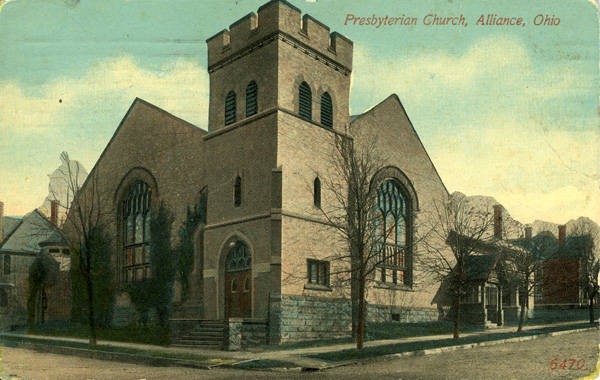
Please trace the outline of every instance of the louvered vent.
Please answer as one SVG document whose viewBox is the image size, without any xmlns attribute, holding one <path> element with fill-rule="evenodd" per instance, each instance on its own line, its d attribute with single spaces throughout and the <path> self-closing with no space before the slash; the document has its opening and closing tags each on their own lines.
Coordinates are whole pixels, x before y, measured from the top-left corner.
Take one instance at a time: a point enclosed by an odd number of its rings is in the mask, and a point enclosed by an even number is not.
<svg viewBox="0 0 600 380">
<path fill-rule="evenodd" d="M 331 129 L 333 128 L 333 110 L 331 97 L 326 91 L 321 97 L 321 124 L 325 127 Z"/>
<path fill-rule="evenodd" d="M 299 89 L 299 114 L 301 118 L 308 120 L 312 120 L 312 95 L 311 90 L 309 86 L 306 82 L 302 82 Z"/>
<path fill-rule="evenodd" d="M 236 96 L 235 92 L 231 91 L 227 94 L 227 96 L 225 102 L 225 125 L 227 125 L 235 122 L 236 120 Z"/>
<path fill-rule="evenodd" d="M 246 117 L 251 116 L 257 113 L 257 85 L 255 81 L 251 81 L 247 86 L 246 91 Z"/>
</svg>

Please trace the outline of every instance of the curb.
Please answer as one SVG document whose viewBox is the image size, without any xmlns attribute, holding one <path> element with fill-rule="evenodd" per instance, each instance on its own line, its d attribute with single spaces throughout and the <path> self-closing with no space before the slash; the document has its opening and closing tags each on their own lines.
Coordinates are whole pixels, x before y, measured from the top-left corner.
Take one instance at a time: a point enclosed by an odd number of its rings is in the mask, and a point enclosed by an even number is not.
<svg viewBox="0 0 600 380">
<path fill-rule="evenodd" d="M 593 330 L 597 330 L 597 327 L 586 327 L 577 329 L 565 330 L 520 337 L 509 338 L 475 343 L 462 344 L 437 348 L 420 350 L 384 355 L 377 357 L 355 361 L 358 362 L 371 360 L 388 359 L 403 357 L 423 356 L 437 354 L 459 350 L 480 347 L 494 346 L 502 344 L 527 341 L 545 337 L 557 336 Z"/>
<path fill-rule="evenodd" d="M 406 357 L 411 357 L 432 355 L 472 348 L 480 347 L 493 346 L 502 344 L 527 341 L 545 337 L 557 336 L 599 329 L 595 326 L 568 330 L 564 330 L 527 336 L 502 339 L 483 342 L 462 344 L 437 348 L 403 352 L 378 356 L 361 359 L 352 360 L 345 362 L 336 362 L 329 366 L 325 366 L 317 368 L 309 368 L 299 367 L 299 371 L 319 371 L 344 366 L 378 361 Z M 276 371 L 279 369 L 270 369 Z"/>
<path fill-rule="evenodd" d="M 170 358 L 166 357 L 145 355 L 129 353 L 98 350 L 55 345 L 47 345 L 42 343 L 38 343 L 21 341 L 12 341 L 0 340 L 1 344 L 8 347 L 20 347 L 46 353 L 69 355 L 100 360 L 116 361 L 135 364 L 139 364 L 153 366 L 178 366 L 209 370 L 209 369 L 220 366 L 231 365 L 233 363 L 228 363 L 224 360 L 222 363 L 210 364 L 203 362 L 185 359 Z"/>
</svg>

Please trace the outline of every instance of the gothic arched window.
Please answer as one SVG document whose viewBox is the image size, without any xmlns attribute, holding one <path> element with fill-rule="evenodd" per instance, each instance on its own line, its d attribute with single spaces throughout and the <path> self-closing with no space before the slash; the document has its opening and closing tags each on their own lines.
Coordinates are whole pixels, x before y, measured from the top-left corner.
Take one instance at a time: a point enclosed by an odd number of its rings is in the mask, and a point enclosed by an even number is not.
<svg viewBox="0 0 600 380">
<path fill-rule="evenodd" d="M 312 93 L 310 87 L 306 82 L 301 82 L 299 89 L 299 116 L 306 120 L 312 120 Z"/>
<path fill-rule="evenodd" d="M 227 95 L 225 101 L 225 109 L 224 107 L 225 115 L 225 125 L 227 125 L 235 122 L 236 120 L 236 95 L 234 91 L 230 91 Z"/>
<path fill-rule="evenodd" d="M 126 197 L 123 201 L 122 205 L 123 247 L 124 262 L 123 269 L 123 277 L 125 282 L 137 281 L 146 279 L 151 276 L 149 243 L 150 244 L 151 199 L 151 190 L 145 182 L 141 181 L 137 181 L 129 187 Z"/>
<path fill-rule="evenodd" d="M 246 88 L 246 117 L 252 116 L 257 113 L 258 108 L 257 103 L 257 95 L 258 90 L 257 85 L 255 81 L 251 81 Z"/>
<path fill-rule="evenodd" d="M 410 256 L 411 252 L 410 243 L 410 228 L 412 224 L 408 201 L 405 194 L 396 180 L 387 178 L 380 186 L 377 193 L 376 218 L 376 226 L 378 239 L 379 255 L 378 264 L 379 268 L 378 273 L 380 282 L 391 282 L 395 284 L 411 285 L 412 261 Z"/>
<path fill-rule="evenodd" d="M 333 108 L 331 96 L 326 91 L 321 97 L 321 124 L 325 127 L 331 129 L 333 128 Z"/>
</svg>

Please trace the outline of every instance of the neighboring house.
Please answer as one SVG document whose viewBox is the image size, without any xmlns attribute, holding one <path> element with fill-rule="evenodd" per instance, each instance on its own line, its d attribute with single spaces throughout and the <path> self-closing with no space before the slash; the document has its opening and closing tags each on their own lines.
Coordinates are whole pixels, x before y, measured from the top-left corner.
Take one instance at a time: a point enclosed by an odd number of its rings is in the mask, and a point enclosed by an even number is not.
<svg viewBox="0 0 600 380">
<path fill-rule="evenodd" d="M 27 303 L 29 296 L 29 273 L 31 265 L 38 256 L 45 252 L 51 255 L 56 263 L 62 262 L 62 274 L 57 278 L 56 289 L 62 289 L 57 293 L 48 286 L 44 304 L 40 306 L 40 315 L 45 317 L 38 322 L 50 320 L 69 320 L 70 306 L 70 280 L 69 269 L 65 262 L 71 261 L 66 242 L 57 226 L 36 209 L 20 219 L 2 216 L 4 207 L 0 207 L 0 223 L 3 232 L 0 241 L 0 257 L 2 268 L 0 275 L 0 328 L 5 329 L 25 325 L 27 321 Z"/>
<path fill-rule="evenodd" d="M 117 289 L 114 325 L 135 323 L 135 310 L 125 290 L 128 284 L 150 277 L 149 226 L 151 215 L 162 201 L 174 212 L 173 246 L 188 216 L 187 210 L 197 206 L 202 216 L 193 231 L 194 261 L 189 277 L 189 290 L 186 299 L 176 292 L 173 331 L 186 322 L 187 330 L 198 327 L 205 320 L 220 321 L 236 319 L 243 325 L 242 332 L 254 331 L 255 341 L 273 343 L 349 335 L 351 314 L 347 287 L 337 287 L 333 275 L 340 264 L 331 260 L 335 252 L 347 252 L 347 245 L 327 226 L 318 207 L 331 205 L 336 200 L 323 184 L 331 178 L 333 146 L 336 136 L 345 136 L 360 145 L 376 140 L 387 165 L 371 179 L 383 201 L 376 206 L 395 236 L 386 240 L 386 258 L 376 273 L 376 286 L 368 290 L 369 315 L 380 320 L 427 321 L 438 320 L 438 311 L 430 305 L 436 288 L 426 283 L 413 260 L 421 250 L 414 236 L 419 225 L 427 226 L 436 205 L 446 202 L 448 193 L 396 94 L 361 115 L 350 118 L 349 107 L 353 43 L 294 7 L 286 1 L 272 1 L 207 40 L 210 95 L 208 131 L 204 131 L 139 98 L 134 101 L 79 192 L 82 197 L 97 191 L 97 206 L 114 241 L 114 279 Z"/>
<path fill-rule="evenodd" d="M 502 215 L 503 207 L 499 205 L 494 205 L 494 232 L 490 239 L 477 241 L 465 242 L 472 250 L 471 254 L 465 257 L 464 268 L 466 287 L 462 289 L 461 304 L 461 321 L 471 324 L 489 327 L 517 321 L 521 302 L 527 302 L 527 308 L 533 308 L 533 298 L 519 297 L 519 282 L 515 276 L 515 269 L 506 258 L 510 257 L 515 251 L 523 249 L 506 240 L 502 224 L 503 217 Z M 453 318 L 455 311 L 452 284 L 450 280 L 443 280 L 432 302 L 437 304 L 439 310 L 447 312 L 441 313 L 444 318 Z M 451 235 L 448 240 L 450 242 L 458 240 Z M 467 236 L 461 239 L 469 239 Z"/>
<path fill-rule="evenodd" d="M 589 235 L 577 236 L 566 236 L 566 225 L 559 225 L 558 230 L 558 240 L 556 244 L 556 248 L 545 257 L 540 257 L 542 263 L 539 275 L 541 280 L 536 296 L 536 303 L 540 309 L 546 308 L 577 308 L 588 305 L 586 290 L 587 280 L 587 260 L 590 256 L 593 245 L 592 239 Z"/>
</svg>

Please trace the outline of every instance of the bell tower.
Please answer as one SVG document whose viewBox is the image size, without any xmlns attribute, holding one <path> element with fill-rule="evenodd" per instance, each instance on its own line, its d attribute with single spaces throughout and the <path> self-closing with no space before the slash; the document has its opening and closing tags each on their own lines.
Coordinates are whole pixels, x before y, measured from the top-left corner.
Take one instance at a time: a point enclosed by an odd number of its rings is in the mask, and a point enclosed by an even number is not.
<svg viewBox="0 0 600 380">
<path fill-rule="evenodd" d="M 349 122 L 349 97 L 353 42 L 338 33 L 331 33 L 328 27 L 308 15 L 302 16 L 300 10 L 285 0 L 272 0 L 259 8 L 257 14 L 250 13 L 207 40 L 208 50 L 208 68 L 210 79 L 209 133 L 241 122 L 261 113 L 277 110 L 300 116 L 306 121 L 326 129 L 343 130 Z"/>
</svg>

